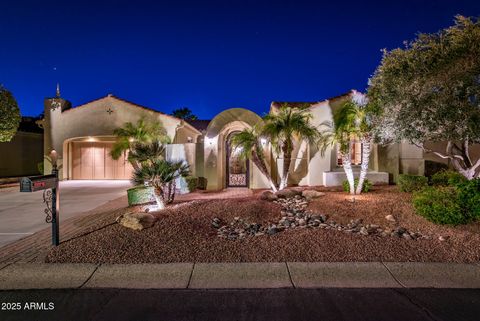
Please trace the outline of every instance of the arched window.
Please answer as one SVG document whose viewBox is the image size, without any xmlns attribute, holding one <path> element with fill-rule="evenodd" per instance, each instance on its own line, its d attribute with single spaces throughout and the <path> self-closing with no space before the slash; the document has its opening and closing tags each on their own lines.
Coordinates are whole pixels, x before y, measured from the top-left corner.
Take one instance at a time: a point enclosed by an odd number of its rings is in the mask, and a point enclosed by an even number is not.
<svg viewBox="0 0 480 321">
<path fill-rule="evenodd" d="M 362 160 L 362 144 L 358 138 L 354 137 L 355 138 L 352 138 L 350 146 L 351 146 L 351 159 L 352 165 L 360 165 Z M 337 165 L 339 166 L 343 166 L 341 154 L 339 150 L 339 146 L 337 144 Z"/>
</svg>

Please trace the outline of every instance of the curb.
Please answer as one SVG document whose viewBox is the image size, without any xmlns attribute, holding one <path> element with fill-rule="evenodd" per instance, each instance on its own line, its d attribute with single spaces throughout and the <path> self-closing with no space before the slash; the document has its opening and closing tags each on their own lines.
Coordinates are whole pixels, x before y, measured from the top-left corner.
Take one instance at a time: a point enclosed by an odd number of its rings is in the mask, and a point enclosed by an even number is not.
<svg viewBox="0 0 480 321">
<path fill-rule="evenodd" d="M 80 289 L 111 288 L 134 289 L 225 289 L 308 288 L 471 288 L 480 289 L 480 264 L 396 262 L 281 262 L 269 263 L 257 262 L 255 263 L 194 263 L 144 264 L 73 264 L 21 263 L 7 265 L 0 270 L 0 290 L 39 289 Z"/>
</svg>

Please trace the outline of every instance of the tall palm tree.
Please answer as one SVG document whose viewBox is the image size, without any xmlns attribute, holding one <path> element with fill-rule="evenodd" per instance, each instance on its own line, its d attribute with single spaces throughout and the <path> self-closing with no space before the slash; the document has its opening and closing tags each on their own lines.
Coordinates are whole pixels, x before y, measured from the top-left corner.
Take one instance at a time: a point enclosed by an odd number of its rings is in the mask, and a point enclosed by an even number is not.
<svg viewBox="0 0 480 321">
<path fill-rule="evenodd" d="M 241 158 L 247 158 L 251 160 L 257 167 L 260 171 L 267 179 L 270 185 L 271 189 L 275 192 L 278 190 L 268 170 L 265 159 L 264 155 L 264 151 L 262 146 L 261 139 L 256 129 L 252 128 L 253 129 L 245 129 L 239 133 L 234 135 L 231 140 L 232 146 L 238 151 Z"/>
<path fill-rule="evenodd" d="M 283 104 L 277 112 L 269 114 L 264 117 L 265 124 L 262 130 L 262 134 L 268 137 L 278 153 L 281 151 L 284 159 L 283 168 L 279 189 L 281 190 L 287 186 L 293 148 L 294 148 L 294 140 L 300 141 L 305 140 L 310 144 L 315 144 L 319 137 L 319 131 L 315 126 L 311 125 L 310 121 L 313 117 L 306 106 L 297 108 L 292 107 L 287 104 Z"/>
<path fill-rule="evenodd" d="M 125 151 L 131 152 L 134 143 L 147 143 L 156 140 L 167 143 L 169 142 L 169 138 L 166 134 L 166 131 L 159 122 L 146 122 L 142 117 L 134 124 L 130 122 L 126 122 L 123 127 L 117 128 L 114 131 L 114 135 L 117 136 L 117 140 L 114 144 L 110 153 L 111 157 L 116 160 L 120 158 Z M 139 169 L 139 165 L 137 161 L 130 159 L 129 160 L 135 170 Z"/>
<path fill-rule="evenodd" d="M 342 107 L 342 113 L 346 115 L 345 117 L 349 131 L 359 138 L 362 145 L 362 151 L 361 168 L 357 187 L 356 188 L 356 194 L 360 194 L 363 188 L 364 182 L 366 178 L 368 170 L 371 151 L 371 147 L 373 142 L 372 130 L 372 126 L 368 119 L 367 106 L 367 99 L 362 95 L 356 99 L 354 98 L 344 103 Z"/>
<path fill-rule="evenodd" d="M 198 119 L 196 115 L 188 108 L 187 107 L 183 107 L 183 108 L 176 109 L 172 111 L 172 115 L 175 117 L 186 120 L 194 120 Z"/>
<path fill-rule="evenodd" d="M 342 131 L 340 127 L 335 126 L 335 122 L 326 121 L 319 125 L 325 128 L 321 132 L 319 142 L 322 157 L 323 157 L 328 147 L 338 146 L 338 151 L 342 160 L 342 164 L 349 184 L 349 189 L 351 195 L 355 194 L 354 179 L 353 171 L 351 161 L 351 144 L 350 146 L 351 135 Z"/>
</svg>

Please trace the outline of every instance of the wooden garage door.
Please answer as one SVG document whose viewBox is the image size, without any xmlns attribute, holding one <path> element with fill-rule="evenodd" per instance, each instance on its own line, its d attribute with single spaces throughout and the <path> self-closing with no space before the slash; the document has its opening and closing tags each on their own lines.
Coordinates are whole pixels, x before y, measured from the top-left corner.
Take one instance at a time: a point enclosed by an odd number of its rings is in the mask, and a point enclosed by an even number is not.
<svg viewBox="0 0 480 321">
<path fill-rule="evenodd" d="M 118 160 L 114 160 L 110 157 L 110 153 L 113 143 L 89 142 L 73 142 L 73 154 L 72 165 L 73 171 L 72 173 L 73 179 L 130 179 L 132 175 L 133 169 L 130 163 L 126 159 L 126 151 Z"/>
</svg>

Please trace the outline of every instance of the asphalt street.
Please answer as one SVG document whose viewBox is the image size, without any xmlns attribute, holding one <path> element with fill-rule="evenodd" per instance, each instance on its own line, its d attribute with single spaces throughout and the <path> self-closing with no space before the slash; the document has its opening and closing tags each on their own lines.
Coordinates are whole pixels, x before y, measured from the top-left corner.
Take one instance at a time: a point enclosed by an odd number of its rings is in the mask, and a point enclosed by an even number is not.
<svg viewBox="0 0 480 321">
<path fill-rule="evenodd" d="M 0 320 L 117 320 L 272 320 L 276 321 L 289 320 L 352 320 L 359 321 L 370 320 L 391 321 L 443 320 L 454 321 L 458 320 L 473 321 L 480 319 L 480 289 L 370 289 L 320 288 L 322 289 L 259 289 L 219 290 L 137 290 L 115 289 L 43 290 L 0 291 L 1 305 Z M 14 303 L 21 308 L 17 311 L 7 310 L 8 303 Z"/>
</svg>

